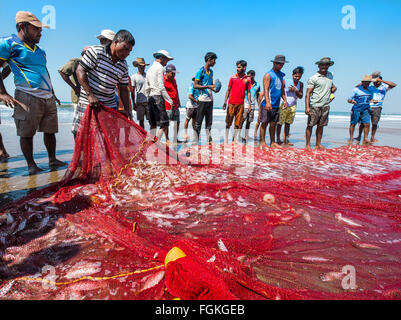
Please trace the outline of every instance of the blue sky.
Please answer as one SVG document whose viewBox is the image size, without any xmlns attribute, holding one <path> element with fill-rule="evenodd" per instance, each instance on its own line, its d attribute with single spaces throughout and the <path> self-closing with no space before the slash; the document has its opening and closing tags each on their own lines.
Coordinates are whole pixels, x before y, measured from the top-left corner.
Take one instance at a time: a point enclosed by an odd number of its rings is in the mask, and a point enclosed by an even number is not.
<svg viewBox="0 0 401 320">
<path fill-rule="evenodd" d="M 193 76 L 204 63 L 203 56 L 208 51 L 215 51 L 219 58 L 214 69 L 215 77 L 221 80 L 225 89 L 230 76 L 235 73 L 235 62 L 241 59 L 248 60 L 248 69 L 254 69 L 257 74 L 256 79 L 260 82 L 263 76 L 271 67 L 271 61 L 276 54 L 284 54 L 290 63 L 282 69 L 289 77 L 294 68 L 300 65 L 305 67 L 304 82 L 317 71 L 315 62 L 325 56 L 330 56 L 336 63 L 332 70 L 338 90 L 332 111 L 347 111 L 351 109 L 346 101 L 354 85 L 366 74 L 378 70 L 382 71 L 384 78 L 399 83 L 399 87 L 390 92 L 385 103 L 385 113 L 401 113 L 401 59 L 401 21 L 399 17 L 401 0 L 379 0 L 301 1 L 296 0 L 280 1 L 211 1 L 207 0 L 167 1 L 129 1 L 59 0 L 33 1 L 21 0 L 17 2 L 2 2 L 0 14 L 0 37 L 15 33 L 15 13 L 19 10 L 31 11 L 41 19 L 45 16 L 41 9 L 46 5 L 52 5 L 56 10 L 56 30 L 44 30 L 40 46 L 47 51 L 49 69 L 57 96 L 64 101 L 70 101 L 70 90 L 57 73 L 57 69 L 73 57 L 78 57 L 84 46 L 98 43 L 95 37 L 103 29 L 126 29 L 132 32 L 137 43 L 128 59 L 131 74 L 137 71 L 132 66 L 132 61 L 143 56 L 147 62 L 153 62 L 152 53 L 160 49 L 166 49 L 175 58 L 173 62 L 180 72 L 177 77 L 182 105 L 186 103 L 186 92 Z M 344 16 L 341 11 L 344 5 L 353 5 L 356 11 L 356 30 L 344 30 L 341 23 Z M 216 106 L 222 106 L 225 92 L 216 95 Z M 9 92 L 13 91 L 12 79 L 7 79 L 6 85 Z M 298 108 L 303 109 L 305 103 L 301 102 Z"/>
</svg>

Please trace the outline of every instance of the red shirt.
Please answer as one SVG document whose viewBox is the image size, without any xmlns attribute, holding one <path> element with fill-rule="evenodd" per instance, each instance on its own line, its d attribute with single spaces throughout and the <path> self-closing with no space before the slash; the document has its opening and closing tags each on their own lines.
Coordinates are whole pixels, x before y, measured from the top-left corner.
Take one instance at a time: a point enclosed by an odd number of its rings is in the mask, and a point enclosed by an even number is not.
<svg viewBox="0 0 401 320">
<path fill-rule="evenodd" d="M 228 87 L 232 89 L 231 90 L 229 101 L 229 104 L 244 104 L 245 96 L 247 90 L 248 92 L 251 88 L 251 79 L 245 74 L 241 77 L 239 77 L 237 73 L 235 75 L 231 77 L 229 83 Z"/>
<path fill-rule="evenodd" d="M 174 78 L 171 82 L 165 75 L 164 80 L 164 84 L 167 92 L 174 103 L 175 104 L 174 109 L 175 110 L 179 108 L 179 98 L 177 84 L 175 79 Z M 171 106 L 166 100 L 165 102 L 165 106 L 166 110 L 171 110 Z"/>
</svg>

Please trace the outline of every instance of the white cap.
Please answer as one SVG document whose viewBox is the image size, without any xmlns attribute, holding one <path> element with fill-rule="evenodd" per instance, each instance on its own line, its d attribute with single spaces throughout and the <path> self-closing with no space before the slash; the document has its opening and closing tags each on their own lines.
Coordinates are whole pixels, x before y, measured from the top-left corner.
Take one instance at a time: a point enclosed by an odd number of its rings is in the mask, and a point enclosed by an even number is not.
<svg viewBox="0 0 401 320">
<path fill-rule="evenodd" d="M 169 53 L 165 50 L 161 50 L 157 52 L 152 55 L 156 58 L 157 58 L 157 56 L 161 55 L 166 57 L 167 58 L 171 60 L 174 60 L 174 58 L 169 56 Z"/>
<path fill-rule="evenodd" d="M 102 30 L 100 35 L 96 36 L 96 38 L 100 40 L 100 39 L 105 38 L 111 41 L 113 41 L 115 36 L 115 32 L 111 30 L 105 29 L 107 30 Z"/>
</svg>

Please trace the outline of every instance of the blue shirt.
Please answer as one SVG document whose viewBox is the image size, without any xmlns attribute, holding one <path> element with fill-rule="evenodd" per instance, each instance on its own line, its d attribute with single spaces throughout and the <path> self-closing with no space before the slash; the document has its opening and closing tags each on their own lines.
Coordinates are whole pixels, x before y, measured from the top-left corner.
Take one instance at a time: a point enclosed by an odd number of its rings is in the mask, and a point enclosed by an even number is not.
<svg viewBox="0 0 401 320">
<path fill-rule="evenodd" d="M 194 88 L 193 84 L 192 83 L 188 90 L 188 95 L 193 95 L 194 99 L 197 100 L 198 100 L 199 96 L 199 90 L 195 89 Z"/>
<path fill-rule="evenodd" d="M 367 109 L 370 109 L 370 102 L 373 98 L 373 93 L 370 89 L 370 86 L 368 89 L 364 89 L 362 85 L 358 87 L 353 89 L 350 98 L 352 100 L 354 100 L 358 103 L 354 105 L 353 106 L 352 110 L 357 111 L 363 111 Z"/>
<path fill-rule="evenodd" d="M 195 75 L 195 80 L 198 80 L 200 85 L 203 86 L 213 85 L 213 71 L 211 68 L 208 73 L 203 66 Z M 212 90 L 208 89 L 202 89 L 204 90 L 200 90 L 199 101 L 205 102 L 209 102 L 213 101 L 213 97 Z"/>
<path fill-rule="evenodd" d="M 53 96 L 51 83 L 49 74 L 46 67 L 47 62 L 46 57 L 46 53 L 36 45 L 33 49 L 21 41 L 18 36 L 12 34 L 12 36 L 0 39 L 0 60 L 7 61 L 14 75 L 14 81 L 16 89 L 33 95 L 37 97 L 47 99 Z"/>
<path fill-rule="evenodd" d="M 276 73 L 273 69 L 268 72 L 269 73 L 271 78 L 270 85 L 269 89 L 270 93 L 271 104 L 273 108 L 278 108 L 280 107 L 281 99 L 281 92 L 285 75 L 283 72 Z"/>
<path fill-rule="evenodd" d="M 251 88 L 250 92 L 251 94 L 251 105 L 252 109 L 254 109 L 257 102 L 260 91 L 260 85 L 255 81 Z M 246 94 L 245 99 L 245 106 L 249 106 L 248 98 Z"/>
<path fill-rule="evenodd" d="M 370 91 L 373 92 L 373 99 L 378 101 L 377 103 L 373 103 L 372 102 L 371 107 L 383 107 L 383 103 L 386 95 L 388 91 L 389 87 L 387 84 L 381 83 L 381 84 L 378 88 L 373 85 L 369 86 Z"/>
</svg>

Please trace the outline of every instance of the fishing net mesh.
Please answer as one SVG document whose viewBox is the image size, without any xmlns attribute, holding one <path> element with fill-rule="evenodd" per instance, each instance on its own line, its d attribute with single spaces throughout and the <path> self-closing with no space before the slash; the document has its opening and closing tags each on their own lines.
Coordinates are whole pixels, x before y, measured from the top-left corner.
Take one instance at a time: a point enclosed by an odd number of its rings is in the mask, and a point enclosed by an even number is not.
<svg viewBox="0 0 401 320">
<path fill-rule="evenodd" d="M 0 299 L 205 299 L 209 300 L 304 299 L 399 299 L 401 294 L 401 217 L 401 150 L 387 147 L 346 147 L 318 152 L 295 149 L 266 150 L 243 145 L 220 145 L 194 146 L 177 153 L 113 110 L 104 107 L 100 112 L 88 108 L 82 121 L 72 161 L 62 181 L 0 209 Z"/>
</svg>

